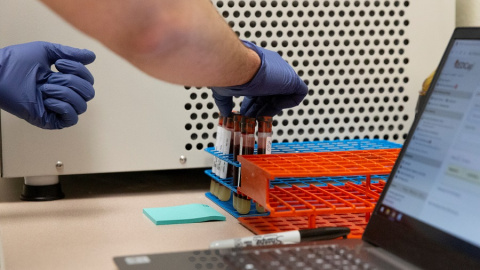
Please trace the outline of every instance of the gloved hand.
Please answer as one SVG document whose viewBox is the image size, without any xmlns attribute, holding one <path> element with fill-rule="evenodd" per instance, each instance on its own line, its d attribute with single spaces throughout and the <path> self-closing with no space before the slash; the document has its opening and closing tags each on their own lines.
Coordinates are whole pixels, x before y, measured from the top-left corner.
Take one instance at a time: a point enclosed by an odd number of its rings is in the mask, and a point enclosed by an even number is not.
<svg viewBox="0 0 480 270">
<path fill-rule="evenodd" d="M 0 108 L 25 120 L 35 126 L 46 129 L 59 129 L 75 125 L 78 121 L 78 115 L 86 111 L 87 107 L 86 102 L 92 99 L 95 93 L 93 88 L 94 78 L 84 65 L 91 63 L 95 60 L 95 54 L 88 50 L 69 47 L 58 44 L 43 42 L 32 42 L 7 47 L 0 49 Z M 54 63 L 58 73 L 50 70 Z"/>
<path fill-rule="evenodd" d="M 296 106 L 301 102 L 308 92 L 308 88 L 306 85 L 289 64 L 277 53 L 257 46 L 247 41 L 242 41 L 245 45 L 256 52 L 260 57 L 261 61 L 261 65 L 257 73 L 251 81 L 245 84 L 239 86 L 225 87 L 212 87 L 214 99 L 222 115 L 229 115 L 233 107 L 233 96 L 245 96 L 242 103 L 240 113 L 249 117 L 266 116 L 273 116 L 279 113 L 282 109 Z"/>
</svg>

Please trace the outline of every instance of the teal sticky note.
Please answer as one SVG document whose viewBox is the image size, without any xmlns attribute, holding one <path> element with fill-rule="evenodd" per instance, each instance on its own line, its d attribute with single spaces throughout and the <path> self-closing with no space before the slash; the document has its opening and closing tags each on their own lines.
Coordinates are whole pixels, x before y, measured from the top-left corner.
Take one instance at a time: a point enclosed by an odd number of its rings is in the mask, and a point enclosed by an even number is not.
<svg viewBox="0 0 480 270">
<path fill-rule="evenodd" d="M 189 205 L 184 205 L 168 207 L 148 208 L 144 208 L 143 212 L 154 224 L 159 225 L 177 224 L 190 223 L 194 223 L 208 221 L 225 221 L 226 217 L 214 209 L 207 205 L 203 204 L 187 204 Z"/>
</svg>

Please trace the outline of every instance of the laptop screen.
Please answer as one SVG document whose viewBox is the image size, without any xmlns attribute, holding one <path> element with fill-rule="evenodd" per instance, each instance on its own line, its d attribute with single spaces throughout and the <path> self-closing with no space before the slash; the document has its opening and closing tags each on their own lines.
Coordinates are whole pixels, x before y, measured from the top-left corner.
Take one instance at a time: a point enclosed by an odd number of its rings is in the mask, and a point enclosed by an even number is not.
<svg viewBox="0 0 480 270">
<path fill-rule="evenodd" d="M 384 206 L 379 212 L 384 212 L 391 208 L 399 212 L 389 210 L 389 215 L 400 221 L 403 215 L 408 215 L 471 243 L 480 246 L 480 233 L 476 233 L 480 228 L 480 163 L 480 40 L 456 40 L 453 45 L 438 78 L 431 89 L 432 93 L 416 128 L 393 177 L 392 181 L 383 201 Z"/>
<path fill-rule="evenodd" d="M 430 86 L 425 106 L 421 109 L 392 171 L 386 187 L 367 227 L 363 238 L 367 241 L 385 248 L 400 256 L 430 268 L 432 263 L 442 267 L 473 258 L 472 262 L 480 260 L 480 32 L 480 28 L 457 28 L 454 33 Z"/>
</svg>

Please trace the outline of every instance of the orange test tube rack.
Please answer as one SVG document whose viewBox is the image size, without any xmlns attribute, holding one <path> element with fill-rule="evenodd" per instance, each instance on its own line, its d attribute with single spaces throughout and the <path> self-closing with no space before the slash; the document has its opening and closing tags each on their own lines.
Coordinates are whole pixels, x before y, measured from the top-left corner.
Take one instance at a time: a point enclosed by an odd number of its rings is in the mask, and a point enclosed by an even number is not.
<svg viewBox="0 0 480 270">
<path fill-rule="evenodd" d="M 370 175 L 389 174 L 399 153 L 399 148 L 388 149 L 342 151 L 261 155 L 249 155 L 239 156 L 238 159 L 241 164 L 242 185 L 238 188 L 238 192 L 246 195 L 270 212 L 270 218 L 281 217 L 302 217 L 307 219 L 308 228 L 315 228 L 318 216 L 333 214 L 359 214 L 368 219 L 383 189 L 384 181 L 376 184 L 370 184 Z M 366 176 L 366 182 L 361 185 L 347 183 L 343 186 L 336 186 L 329 184 L 323 187 L 312 185 L 305 187 L 293 186 L 289 188 L 272 187 L 269 181 L 283 177 L 321 177 L 352 176 L 361 175 Z"/>
</svg>

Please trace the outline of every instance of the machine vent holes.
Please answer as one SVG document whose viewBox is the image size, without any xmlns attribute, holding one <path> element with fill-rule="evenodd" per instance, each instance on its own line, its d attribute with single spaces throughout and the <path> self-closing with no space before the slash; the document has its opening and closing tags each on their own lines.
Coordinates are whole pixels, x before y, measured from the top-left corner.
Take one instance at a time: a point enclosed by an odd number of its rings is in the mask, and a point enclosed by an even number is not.
<svg viewBox="0 0 480 270">
<path fill-rule="evenodd" d="M 240 39 L 246 39 L 256 44 L 279 53 L 296 71 L 307 84 L 309 88 L 308 94 L 299 106 L 285 110 L 274 118 L 274 142 L 291 142 L 364 138 L 377 138 L 401 142 L 405 139 L 408 131 L 407 124 L 412 120 L 413 112 L 405 110 L 406 104 L 413 100 L 404 89 L 410 78 L 406 74 L 410 61 L 408 52 L 409 38 L 407 34 L 410 24 L 408 13 L 410 1 L 402 0 L 306 0 L 300 1 L 258 0 L 224 1 L 212 1 L 214 5 Z M 216 127 L 219 115 L 209 89 L 205 87 L 185 87 L 189 99 L 184 106 L 188 116 L 185 132 L 189 133 L 189 141 L 185 143 L 185 150 L 198 150 L 213 146 L 216 138 Z M 234 98 L 236 111 L 240 108 L 241 98 Z"/>
</svg>

